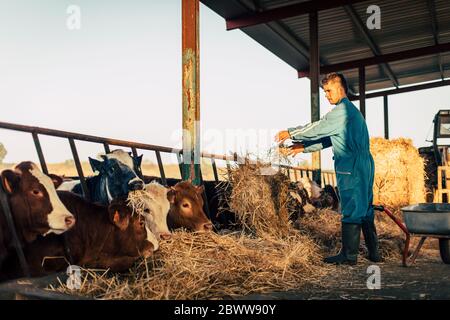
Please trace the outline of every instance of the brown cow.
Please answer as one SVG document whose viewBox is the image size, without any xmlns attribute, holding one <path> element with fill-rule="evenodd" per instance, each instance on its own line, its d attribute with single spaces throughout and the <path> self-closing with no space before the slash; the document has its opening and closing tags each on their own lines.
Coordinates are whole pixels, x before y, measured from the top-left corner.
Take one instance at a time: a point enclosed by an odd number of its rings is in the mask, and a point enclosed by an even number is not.
<svg viewBox="0 0 450 320">
<path fill-rule="evenodd" d="M 202 194 L 204 190 L 202 186 L 194 186 L 191 182 L 185 181 L 178 182 L 168 193 L 167 197 L 171 205 L 167 219 L 169 228 L 174 229 L 183 227 L 192 231 L 211 231 L 213 226 L 203 210 L 203 201 Z"/>
<path fill-rule="evenodd" d="M 75 219 L 73 216 L 61 202 L 56 193 L 56 191 L 50 178 L 42 173 L 34 163 L 30 162 L 22 162 L 16 166 L 14 170 L 4 170 L 1 174 L 1 186 L 6 193 L 7 199 L 19 239 L 22 245 L 34 241 L 38 235 L 46 235 L 50 233 L 60 234 L 72 227 L 75 223 Z M 8 227 L 4 211 L 2 206 L 0 206 L 0 268 L 7 255 L 11 252 L 12 236 Z"/>
<path fill-rule="evenodd" d="M 133 215 L 131 210 L 124 201 L 115 200 L 108 206 L 90 203 L 78 195 L 67 191 L 57 191 L 60 199 L 74 215 L 77 220 L 76 225 L 64 235 L 65 239 L 65 246 L 63 236 L 55 236 L 40 238 L 26 247 L 24 251 L 26 259 L 30 266 L 32 276 L 39 276 L 52 272 L 65 270 L 68 266 L 69 257 L 65 253 L 70 251 L 71 263 L 82 267 L 109 269 L 114 272 L 126 271 L 140 256 L 147 257 L 153 253 L 153 246 L 147 239 L 147 233 L 144 217 L 137 214 Z M 14 272 L 16 262 L 8 262 L 6 273 L 11 277 L 18 276 Z"/>
</svg>

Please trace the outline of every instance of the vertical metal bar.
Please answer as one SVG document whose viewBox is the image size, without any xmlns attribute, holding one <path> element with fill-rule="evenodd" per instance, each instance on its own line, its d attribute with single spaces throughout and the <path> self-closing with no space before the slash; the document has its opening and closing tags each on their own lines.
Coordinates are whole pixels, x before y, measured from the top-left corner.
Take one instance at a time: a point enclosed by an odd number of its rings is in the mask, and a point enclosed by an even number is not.
<svg viewBox="0 0 450 320">
<path fill-rule="evenodd" d="M 200 176 L 200 184 L 203 185 L 203 189 L 202 196 L 204 203 L 204 208 L 208 217 L 210 220 L 212 219 L 210 210 L 209 205 L 208 198 L 206 192 L 206 188 L 204 184 L 204 181 L 201 168 L 200 166 L 200 172 L 199 170 Z"/>
<path fill-rule="evenodd" d="M 384 133 L 385 139 L 389 139 L 389 120 L 388 115 L 389 117 L 388 110 L 388 97 L 389 96 L 385 95 L 383 97 L 384 116 Z"/>
<path fill-rule="evenodd" d="M 199 51 L 199 0 L 182 0 L 182 109 L 183 115 L 182 119 L 183 137 L 183 153 L 182 180 L 191 180 L 193 184 L 200 185 L 200 110 Z"/>
<path fill-rule="evenodd" d="M 309 14 L 309 18 L 310 50 L 310 68 L 311 90 L 311 122 L 319 121 L 320 117 L 320 110 L 319 87 L 320 67 L 319 48 L 318 25 L 318 12 L 314 11 Z M 320 185 L 321 179 L 320 177 L 321 163 L 320 151 L 317 151 L 312 154 L 312 166 L 314 170 L 312 179 Z"/>
<path fill-rule="evenodd" d="M 183 161 L 180 153 L 175 154 L 177 155 L 178 163 L 180 171 L 180 175 L 183 180 Z"/>
<path fill-rule="evenodd" d="M 231 181 L 231 166 L 229 161 L 227 158 L 226 162 L 227 172 L 229 181 Z"/>
<path fill-rule="evenodd" d="M 83 172 L 74 140 L 72 138 L 68 138 L 73 157 L 76 167 L 78 175 L 80 179 L 81 186 L 84 194 L 84 197 L 89 200 L 90 200 L 90 196 L 89 192 Z"/>
<path fill-rule="evenodd" d="M 298 179 L 298 171 L 296 168 L 294 171 L 295 180 L 297 183 Z"/>
<path fill-rule="evenodd" d="M 365 67 L 363 66 L 359 68 L 359 97 L 360 111 L 364 118 L 366 118 L 366 84 Z"/>
<path fill-rule="evenodd" d="M 38 134 L 33 132 L 32 135 L 34 142 L 35 147 L 37 152 L 40 163 L 43 173 L 48 175 L 48 169 L 45 160 L 42 150 Z"/>
<path fill-rule="evenodd" d="M 213 171 L 215 181 L 218 182 L 219 182 L 219 179 L 217 169 L 216 163 L 214 158 L 211 158 L 211 163 Z"/>
<path fill-rule="evenodd" d="M 111 152 L 110 149 L 109 144 L 107 143 L 103 143 L 104 149 L 106 154 L 109 154 Z"/>
<path fill-rule="evenodd" d="M 164 168 L 161 158 L 160 152 L 157 149 L 155 152 L 158 164 L 160 175 L 163 185 L 166 185 L 167 183 Z"/>
<path fill-rule="evenodd" d="M 12 240 L 12 246 L 15 247 L 16 252 L 18 260 L 23 272 L 25 277 L 30 277 L 30 270 L 23 252 L 21 243 L 18 236 L 16 231 L 16 227 L 14 223 L 13 218 L 6 193 L 3 188 L 2 184 L 0 184 L 0 208 L 3 208 L 3 213 L 5 217 L 6 221 Z"/>
<path fill-rule="evenodd" d="M 132 150 L 133 157 L 137 158 L 138 156 L 137 149 L 134 147 L 131 148 Z"/>
</svg>

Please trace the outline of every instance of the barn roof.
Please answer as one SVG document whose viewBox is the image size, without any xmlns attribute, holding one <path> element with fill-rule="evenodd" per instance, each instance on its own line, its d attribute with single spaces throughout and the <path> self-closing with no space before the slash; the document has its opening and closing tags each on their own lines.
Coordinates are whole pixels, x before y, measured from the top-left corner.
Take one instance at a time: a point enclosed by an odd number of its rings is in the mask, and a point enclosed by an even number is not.
<svg viewBox="0 0 450 320">
<path fill-rule="evenodd" d="M 308 76 L 309 68 L 309 13 L 317 10 L 319 19 L 319 50 L 321 73 L 340 71 L 346 75 L 352 93 L 356 95 L 359 91 L 358 67 L 365 66 L 366 91 L 394 89 L 425 82 L 438 81 L 435 86 L 450 84 L 449 80 L 443 81 L 450 76 L 450 0 L 379 0 L 375 1 L 357 0 L 225 0 L 201 0 L 201 2 L 224 18 L 229 30 L 238 28 L 288 64 L 298 72 L 299 77 Z M 381 29 L 370 30 L 366 26 L 366 21 L 371 15 L 366 8 L 375 3 L 381 9 Z"/>
</svg>

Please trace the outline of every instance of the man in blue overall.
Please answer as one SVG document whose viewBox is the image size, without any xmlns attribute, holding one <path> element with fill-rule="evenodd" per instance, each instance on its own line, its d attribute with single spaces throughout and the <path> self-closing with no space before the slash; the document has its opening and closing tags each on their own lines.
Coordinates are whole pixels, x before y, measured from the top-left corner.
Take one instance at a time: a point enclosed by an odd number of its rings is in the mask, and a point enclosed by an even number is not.
<svg viewBox="0 0 450 320">
<path fill-rule="evenodd" d="M 335 107 L 320 120 L 304 126 L 290 128 L 286 131 L 282 131 L 277 134 L 276 139 L 280 144 L 288 139 L 292 139 L 294 143 L 289 154 L 294 155 L 300 152 L 314 152 L 332 146 L 334 155 L 335 169 L 340 200 L 342 217 L 342 247 L 338 255 L 325 258 L 325 263 L 344 264 L 356 264 L 359 248 L 361 228 L 363 232 L 371 261 L 377 262 L 381 260 L 378 250 L 378 241 L 374 221 L 374 211 L 372 206 L 373 196 L 374 162 L 370 152 L 369 137 L 367 126 L 365 120 L 360 112 L 347 97 L 347 85 L 344 76 L 336 73 L 327 75 L 321 82 L 327 98 Z"/>
</svg>

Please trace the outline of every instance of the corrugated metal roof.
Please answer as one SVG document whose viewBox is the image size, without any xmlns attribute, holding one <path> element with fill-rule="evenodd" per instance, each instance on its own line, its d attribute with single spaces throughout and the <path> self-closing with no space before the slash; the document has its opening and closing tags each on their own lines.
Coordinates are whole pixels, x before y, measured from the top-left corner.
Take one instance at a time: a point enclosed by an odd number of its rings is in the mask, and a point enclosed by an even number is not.
<svg viewBox="0 0 450 320">
<path fill-rule="evenodd" d="M 373 57 L 375 53 L 350 16 L 349 10 L 355 13 L 364 24 L 369 16 L 366 10 L 369 5 L 376 4 L 381 8 L 381 30 L 366 30 L 382 54 L 386 54 L 435 45 L 429 1 L 434 4 L 438 43 L 450 43 L 450 0 L 379 0 L 375 3 L 370 0 L 326 10 L 319 11 L 319 41 L 321 65 L 326 65 Z M 241 30 L 247 34 L 294 68 L 296 70 L 309 70 L 309 19 L 307 14 L 268 23 L 247 27 Z M 412 59 L 390 62 L 388 66 L 401 86 L 441 79 L 439 60 L 441 62 L 445 77 L 450 77 L 450 53 L 441 53 Z M 233 18 L 243 15 L 308 1 L 276 0 L 200 0 L 206 5 L 225 19 Z M 366 91 L 394 88 L 394 84 L 383 65 L 366 66 Z M 358 93 L 358 69 L 343 70 L 354 93 Z"/>
</svg>

